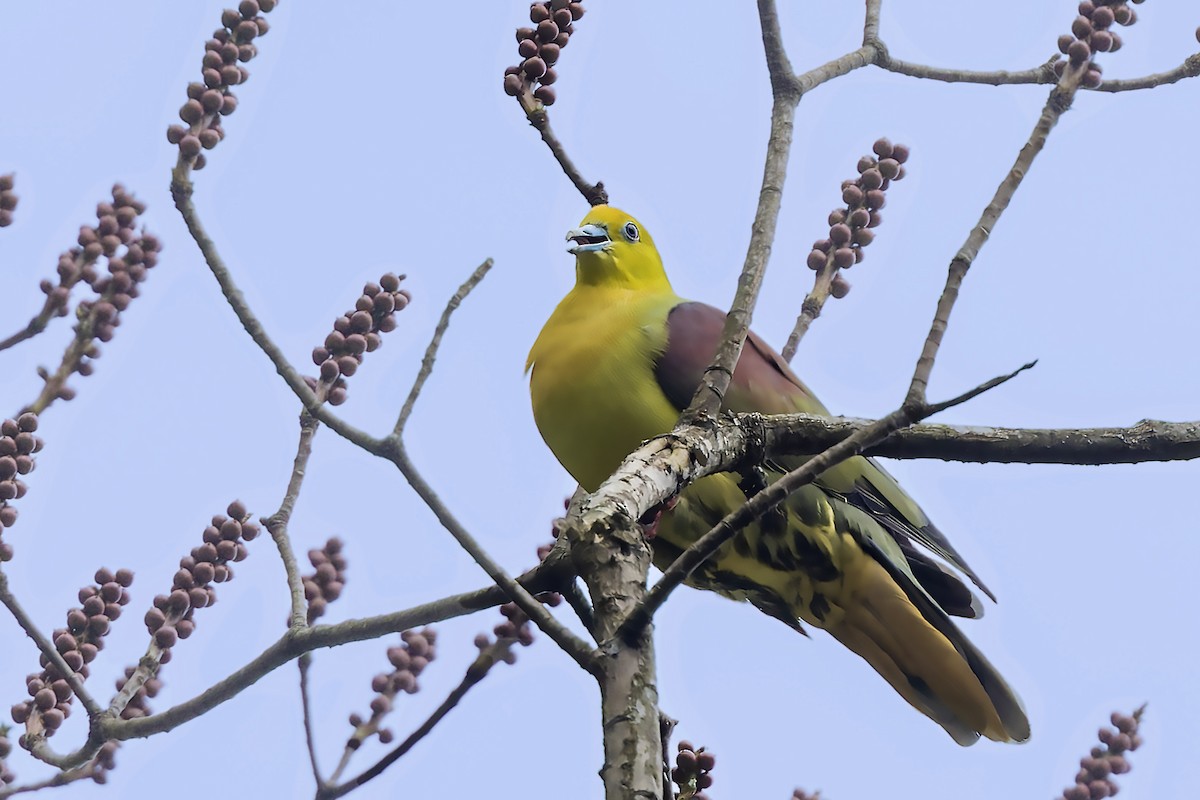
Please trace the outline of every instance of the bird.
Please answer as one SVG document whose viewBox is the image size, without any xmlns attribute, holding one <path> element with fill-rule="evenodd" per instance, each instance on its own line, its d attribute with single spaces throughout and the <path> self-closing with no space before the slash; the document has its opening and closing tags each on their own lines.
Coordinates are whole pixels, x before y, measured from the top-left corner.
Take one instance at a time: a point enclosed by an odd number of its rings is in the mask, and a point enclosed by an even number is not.
<svg viewBox="0 0 1200 800">
<path fill-rule="evenodd" d="M 691 575 L 687 584 L 750 604 L 807 636 L 804 624 L 823 629 L 873 667 L 907 702 L 941 726 L 959 745 L 971 745 L 981 737 L 1003 742 L 1025 742 L 1031 734 L 1021 701 L 996 669 L 949 618 L 982 616 L 983 605 L 954 569 L 994 600 L 993 594 L 915 502 L 874 459 L 857 456 L 832 467 L 787 497 L 781 515 L 767 516 L 744 529 Z M 567 236 L 575 260 L 575 283 L 540 330 L 526 361 L 534 420 L 546 445 L 583 490 L 593 493 L 642 442 L 671 431 L 691 399 L 719 345 L 726 312 L 675 294 L 651 235 L 637 219 L 614 206 L 595 205 Z M 751 331 L 722 402 L 727 412 L 802 413 L 830 414 L 776 351 Z M 660 508 L 652 540 L 653 563 L 662 570 L 721 519 L 748 500 L 737 475 L 718 473 L 697 480 Z M 805 457 L 782 457 L 763 466 L 770 481 L 805 462 Z"/>
</svg>

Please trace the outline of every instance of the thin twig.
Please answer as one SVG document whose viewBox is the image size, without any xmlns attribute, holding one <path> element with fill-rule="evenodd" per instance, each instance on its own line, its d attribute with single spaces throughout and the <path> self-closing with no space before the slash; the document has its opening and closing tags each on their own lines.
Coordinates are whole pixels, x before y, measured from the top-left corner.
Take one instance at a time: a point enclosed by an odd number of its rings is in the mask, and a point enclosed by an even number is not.
<svg viewBox="0 0 1200 800">
<path fill-rule="evenodd" d="M 1114 93 L 1119 92 L 1154 88 L 1175 83 L 1187 78 L 1200 76 L 1200 52 L 1189 56 L 1180 66 L 1168 71 L 1148 75 L 1137 78 L 1105 80 L 1092 91 L 1107 92 Z"/>
<path fill-rule="evenodd" d="M 916 78 L 934 80 L 950 83 L 969 83 L 990 85 L 994 86 L 1028 84 L 1050 84 L 1058 82 L 1052 67 L 1060 58 L 1056 53 L 1046 62 L 1032 69 L 1013 71 L 1001 70 L 983 71 L 955 69 L 924 65 L 893 58 L 889 55 L 884 55 L 876 60 L 876 66 L 887 71 Z"/>
<path fill-rule="evenodd" d="M 43 305 L 42 309 L 22 328 L 6 338 L 0 341 L 0 352 L 8 349 L 20 343 L 31 339 L 45 330 L 52 319 L 58 315 L 57 311 L 61 307 L 53 298 L 48 296 Z"/>
<path fill-rule="evenodd" d="M 471 292 L 483 279 L 495 263 L 489 257 L 469 276 L 448 301 L 436 326 L 433 335 L 424 355 L 418 374 L 404 403 L 393 429 L 393 436 L 400 437 L 410 416 L 427 379 L 432 372 L 441 341 L 447 329 L 452 315 Z"/>
<path fill-rule="evenodd" d="M 9 589 L 7 574 L 0 570 L 0 603 L 6 607 L 27 636 L 33 640 L 40 651 L 69 684 L 72 690 L 86 710 L 90 718 L 94 719 L 103 712 L 102 708 L 90 694 L 84 684 L 82 677 L 70 668 L 53 644 L 40 630 Z"/>
<path fill-rule="evenodd" d="M 510 576 L 482 547 L 449 510 L 415 467 L 401 443 L 397 443 L 391 457 L 406 479 L 443 526 L 488 575 L 531 620 L 585 670 L 594 673 L 597 668 L 597 657 L 591 646 L 568 629 L 558 620 L 527 590 Z"/>
<path fill-rule="evenodd" d="M 97 258 L 86 254 L 81 249 L 65 253 L 62 258 L 71 257 L 73 269 L 60 271 L 59 288 L 65 289 L 69 293 L 60 298 L 53 291 L 47 295 L 39 312 L 21 329 L 0 342 L 0 351 L 6 350 L 43 332 L 55 317 L 65 315 L 71 289 L 82 279 L 83 270 L 95 263 Z"/>
<path fill-rule="evenodd" d="M 815 274 L 813 286 L 802 302 L 801 311 L 781 353 L 782 357 L 789 362 L 793 359 L 801 341 L 813 321 L 820 316 L 823 307 L 831 293 L 833 282 L 840 271 L 830 256 L 822 267 Z"/>
<path fill-rule="evenodd" d="M 795 76 L 783 45 L 774 0 L 757 0 L 764 50 L 773 96 L 770 127 L 761 188 L 747 252 L 734 299 L 726 318 L 719 347 L 683 417 L 689 421 L 715 415 L 721 406 L 747 334 L 774 240 L 793 135 L 795 111 L 803 92 Z"/>
<path fill-rule="evenodd" d="M 234 282 L 230 272 L 201 223 L 192 199 L 193 187 L 185 166 L 177 166 L 172 174 L 171 191 L 174 202 L 210 270 L 216 279 L 225 298 L 249 336 L 272 362 L 277 372 L 300 400 L 306 410 L 340 436 L 373 454 L 378 454 L 382 446 L 380 440 L 349 424 L 328 410 L 320 399 L 269 336 Z"/>
<path fill-rule="evenodd" d="M 307 602 L 301 575 L 288 530 L 291 515 L 301 490 L 312 448 L 312 444 L 318 425 L 317 419 L 306 411 L 302 411 L 300 418 L 300 434 L 292 472 L 280 508 L 272 515 L 261 519 L 275 543 L 284 567 L 290 596 L 290 615 L 289 626 L 302 627 L 307 624 Z M 318 396 L 324 395 L 323 391 L 319 389 Z"/>
<path fill-rule="evenodd" d="M 662 749 L 663 769 L 663 800 L 676 800 L 676 795 L 674 791 L 674 783 L 671 777 L 671 755 L 670 742 L 678 721 L 665 714 L 659 709 L 660 736 Z"/>
<path fill-rule="evenodd" d="M 100 717 L 84 745 L 74 752 L 59 756 L 49 754 L 43 760 L 61 769 L 73 768 L 91 759 L 105 741 L 142 738 L 169 731 L 202 715 L 236 696 L 265 676 L 304 653 L 361 641 L 374 640 L 386 635 L 495 607 L 511 599 L 500 587 L 492 586 L 444 598 L 400 611 L 328 625 L 291 629 L 249 662 L 196 696 L 152 716 L 121 720 L 115 708 Z M 548 560 L 518 578 L 532 592 L 558 591 L 563 581 L 573 578 L 567 559 Z"/>
<path fill-rule="evenodd" d="M 274 541 L 284 567 L 290 596 L 290 616 L 289 625 L 294 628 L 306 626 L 307 622 L 307 601 L 300 571 L 288 531 L 290 518 L 302 487 L 312 449 L 312 445 L 318 426 L 317 419 L 306 411 L 302 411 L 300 417 L 300 434 L 292 470 L 284 497 L 278 510 L 272 516 L 260 518 Z M 321 400 L 325 399 L 325 386 L 320 383 L 316 395 Z"/>
<path fill-rule="evenodd" d="M 530 95 L 528 98 L 518 96 L 530 124 L 536 129 L 567 177 L 590 205 L 594 206 L 608 203 L 608 195 L 603 182 L 589 183 L 571 160 L 564 147 L 551 128 L 548 114 L 543 106 Z"/>
<path fill-rule="evenodd" d="M 74 336 L 64 352 L 59 365 L 53 374 L 39 373 L 45 375 L 43 385 L 36 399 L 22 409 L 21 413 L 29 412 L 41 414 L 58 398 L 67 381 L 77 370 L 94 340 L 95 317 L 91 310 L 77 309 L 78 321 Z M 98 300 L 110 300 L 113 292 L 109 289 Z"/>
<path fill-rule="evenodd" d="M 928 334 L 917 362 L 906 398 L 906 403 L 926 403 L 926 392 L 931 372 L 954 305 L 963 281 L 980 248 L 985 244 L 1037 156 L 1044 147 L 1048 136 L 1063 113 L 1069 109 L 1087 66 L 1086 62 L 1078 67 L 1069 67 L 1058 85 L 1052 89 L 1035 126 L 1012 166 L 950 264 L 947 279 Z"/>
<path fill-rule="evenodd" d="M 964 70 L 919 64 L 893 58 L 884 51 L 874 64 L 882 69 L 901 75 L 950 83 L 967 83 L 1000 86 L 1028 84 L 1055 84 L 1058 80 L 1053 71 L 1053 65 L 1061 58 L 1056 53 L 1046 62 L 1032 69 L 1011 71 L 1005 70 Z M 1200 76 L 1200 53 L 1188 56 L 1179 66 L 1167 71 L 1133 78 L 1104 80 L 1094 88 L 1080 87 L 1084 91 L 1115 93 L 1147 89 L 1173 84 L 1185 79 Z"/>
<path fill-rule="evenodd" d="M 311 665 L 311 653 L 304 653 L 297 660 L 299 675 L 299 684 L 302 706 L 303 725 L 305 734 L 306 746 L 315 783 L 318 787 L 323 785 L 323 779 L 320 772 L 315 741 L 308 676 L 308 672 Z"/>
<path fill-rule="evenodd" d="M 28 784 L 13 786 L 0 786 L 0 799 L 20 794 L 40 791 L 45 789 L 63 786 L 82 780 L 93 779 L 95 774 L 94 766 L 90 763 L 68 770 L 61 771 L 45 779 Z"/>
<path fill-rule="evenodd" d="M 685 416 L 689 419 L 715 415 L 721 404 L 746 337 L 775 236 L 792 139 L 796 108 L 805 93 L 830 80 L 873 63 L 877 52 L 877 44 L 872 42 L 800 75 L 795 75 L 784 50 L 773 0 L 758 0 L 764 46 L 773 95 L 771 122 L 762 186 L 747 252 L 734 300 L 727 315 L 719 349 L 695 394 Z M 868 0 L 866 31 L 872 30 L 870 13 L 874 10 L 877 29 L 879 0 Z"/>
<path fill-rule="evenodd" d="M 560 592 L 581 622 L 591 635 L 595 638 L 595 628 L 596 622 L 593 609 L 586 595 L 578 583 L 573 580 L 562 588 Z"/>
<path fill-rule="evenodd" d="M 355 777 L 336 787 L 327 787 L 320 784 L 315 797 L 319 800 L 334 800 L 365 784 L 382 773 L 388 767 L 407 753 L 420 741 L 464 698 L 468 691 L 482 680 L 500 659 L 502 652 L 511 648 L 515 641 L 511 639 L 501 639 L 482 650 L 475 660 L 468 668 L 461 682 L 420 726 L 394 749 L 376 763 Z"/>
</svg>

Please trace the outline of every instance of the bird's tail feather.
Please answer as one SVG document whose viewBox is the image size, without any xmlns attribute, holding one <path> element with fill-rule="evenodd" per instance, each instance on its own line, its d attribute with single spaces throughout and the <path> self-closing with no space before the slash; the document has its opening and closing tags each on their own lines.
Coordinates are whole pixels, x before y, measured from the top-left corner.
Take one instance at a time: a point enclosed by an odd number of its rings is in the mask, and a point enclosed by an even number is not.
<svg viewBox="0 0 1200 800">
<path fill-rule="evenodd" d="M 996 670 L 928 597 L 903 574 L 892 574 L 870 557 L 863 559 L 861 591 L 855 603 L 849 604 L 842 622 L 828 629 L 836 638 L 867 661 L 910 704 L 942 726 L 960 746 L 973 744 L 981 735 L 997 741 L 1025 741 L 1029 736 L 1029 724 L 1018 699 Z"/>
</svg>

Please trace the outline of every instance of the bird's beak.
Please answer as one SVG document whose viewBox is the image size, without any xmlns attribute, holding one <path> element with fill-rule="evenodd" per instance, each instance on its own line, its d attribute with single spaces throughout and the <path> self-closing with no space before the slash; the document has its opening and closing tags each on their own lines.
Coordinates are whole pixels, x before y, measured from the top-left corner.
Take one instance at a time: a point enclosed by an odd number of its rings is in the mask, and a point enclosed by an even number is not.
<svg viewBox="0 0 1200 800">
<path fill-rule="evenodd" d="M 574 244 L 568 247 L 568 252 L 575 254 L 605 250 L 611 246 L 611 241 L 605 228 L 594 224 L 587 224 L 577 229 L 571 230 L 566 234 L 566 239 Z"/>
</svg>

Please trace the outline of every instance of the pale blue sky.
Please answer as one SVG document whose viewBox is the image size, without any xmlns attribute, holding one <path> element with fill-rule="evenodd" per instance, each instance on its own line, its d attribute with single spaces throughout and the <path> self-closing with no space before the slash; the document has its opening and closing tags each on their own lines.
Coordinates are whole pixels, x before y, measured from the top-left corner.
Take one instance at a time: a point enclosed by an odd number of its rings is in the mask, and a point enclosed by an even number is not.
<svg viewBox="0 0 1200 800">
<path fill-rule="evenodd" d="M 407 271 L 414 302 L 353 381 L 343 415 L 372 432 L 390 427 L 445 298 L 488 255 L 497 268 L 459 312 L 410 429 L 411 449 L 431 482 L 481 541 L 513 572 L 528 566 L 572 484 L 536 435 L 521 369 L 530 342 L 573 276 L 562 238 L 587 209 L 500 85 L 526 3 L 422 4 L 285 2 L 274 14 L 224 140 L 197 179 L 196 201 L 205 222 L 265 326 L 299 365 L 363 285 L 385 271 Z M 959 747 L 825 634 L 806 641 L 751 608 L 681 590 L 658 617 L 661 706 L 680 721 L 679 735 L 716 751 L 714 798 L 787 798 L 795 785 L 852 798 L 1047 798 L 1065 786 L 1109 711 L 1151 703 L 1124 797 L 1189 797 L 1200 703 L 1192 678 L 1200 646 L 1191 584 L 1200 557 L 1193 464 L 1092 468 L 888 463 L 1001 598 L 982 621 L 963 625 L 1024 698 L 1034 729 L 1029 745 Z M 139 617 L 213 514 L 238 496 L 257 514 L 277 508 L 295 449 L 297 403 L 235 321 L 171 205 L 167 189 L 174 151 L 165 138 L 222 4 L 109 2 L 1 3 L 0 172 L 17 171 L 17 223 L 0 232 L 4 293 L 0 336 L 21 325 L 42 298 L 36 287 L 118 179 L 150 205 L 145 224 L 165 241 L 161 261 L 76 399 L 43 416 L 44 449 L 10 540 L 18 555 L 5 571 L 45 630 L 56 626 L 97 565 L 135 569 L 134 602 L 95 667 L 95 692 L 141 655 L 146 636 Z M 1188 225 L 1200 82 L 1143 92 L 1078 97 L 970 274 L 934 375 L 932 395 L 943 398 L 1037 357 L 1038 368 L 943 417 L 946 422 L 1034 426 L 1129 425 L 1142 418 L 1197 419 L 1200 275 Z M 861 417 L 886 413 L 902 396 L 948 262 L 1036 121 L 1047 87 L 944 86 L 866 69 L 822 87 L 801 102 L 779 236 L 754 327 L 781 346 L 811 278 L 803 260 L 859 156 L 882 134 L 913 147 L 908 178 L 890 191 L 883 225 L 845 300 L 831 303 L 802 345 L 797 368 L 833 410 Z M 563 57 L 552 122 L 583 171 L 652 230 L 679 293 L 721 305 L 731 299 L 757 197 L 770 101 L 753 4 L 594 2 Z M 598 697 L 593 683 L 543 637 L 512 667 L 498 668 L 426 742 L 357 797 L 600 798 Z M 393 470 L 323 431 L 292 529 L 301 552 L 335 533 L 346 538 L 350 583 L 328 619 L 382 613 L 486 582 Z M 294 668 L 284 668 L 198 722 L 122 749 L 109 786 L 55 789 L 62 797 L 199 797 L 308 796 L 312 784 L 303 750 Z M 1073 3 L 1021 0 L 1001 5 L 914 0 L 885 3 L 882 32 L 896 57 L 945 66 L 1023 69 L 1044 62 L 1075 14 Z M 260 540 L 165 671 L 156 710 L 191 696 L 254 655 L 282 631 L 287 595 L 275 550 Z M 318 653 L 313 673 L 322 763 L 329 770 L 385 659 L 383 642 Z M 1153 0 L 1103 67 L 1110 78 L 1167 70 L 1196 50 L 1194 3 Z M 795 67 L 804 70 L 857 46 L 861 4 L 780 0 L 784 37 Z M 500 619 L 490 612 L 441 625 L 440 656 L 394 717 L 403 737 L 457 683 L 474 651 L 471 638 Z M 0 355 L 7 414 L 35 395 L 35 365 L 55 361 L 69 333 L 62 320 L 35 344 Z M 19 700 L 36 656 L 9 617 L 0 618 L 0 708 Z M 53 743 L 65 750 L 83 737 L 78 712 Z M 41 773 L 20 757 L 12 764 L 24 779 Z M 361 768 L 382 749 L 363 747 Z"/>
</svg>

